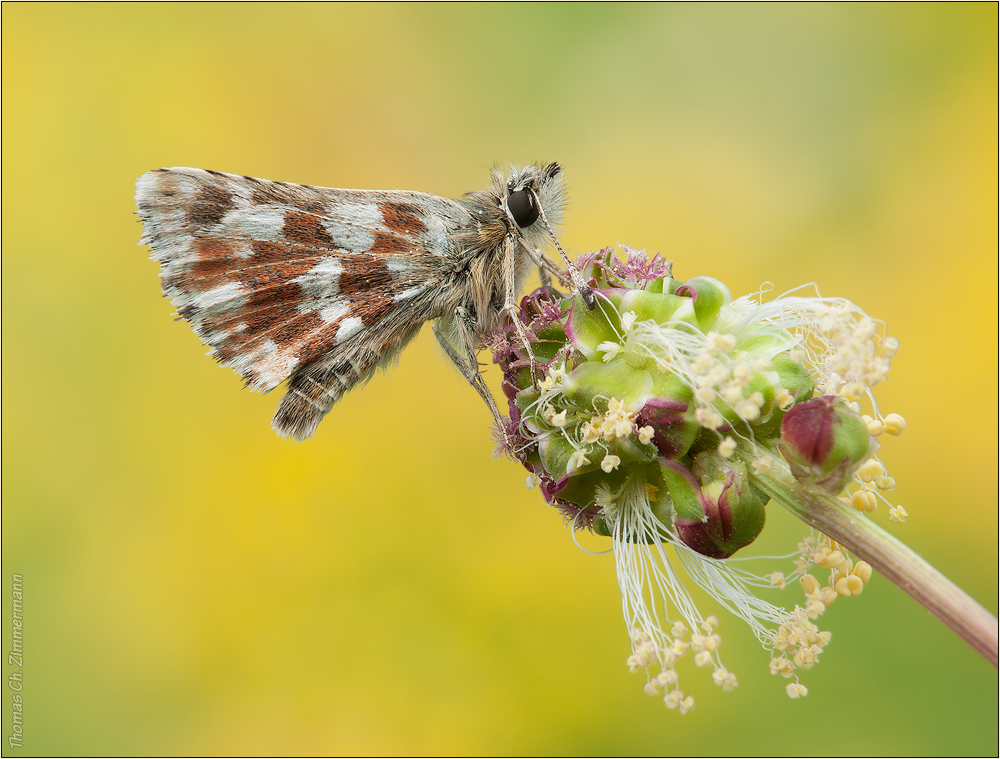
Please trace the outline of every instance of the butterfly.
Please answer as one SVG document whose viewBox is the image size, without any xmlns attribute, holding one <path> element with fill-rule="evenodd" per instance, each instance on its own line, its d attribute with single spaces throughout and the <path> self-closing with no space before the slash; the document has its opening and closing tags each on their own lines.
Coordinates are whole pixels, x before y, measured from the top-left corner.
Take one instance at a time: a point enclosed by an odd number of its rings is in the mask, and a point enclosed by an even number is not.
<svg viewBox="0 0 1000 759">
<path fill-rule="evenodd" d="M 523 325 L 516 317 L 516 299 L 532 266 L 574 288 L 592 309 L 596 298 L 560 246 L 556 234 L 565 207 L 565 180 L 559 163 L 493 170 L 489 188 L 454 200 L 421 192 L 337 189 L 273 181 L 194 168 L 172 168 L 149 171 L 137 180 L 136 201 L 144 229 L 140 244 L 148 245 L 160 267 L 162 289 L 218 362 L 238 372 L 250 388 L 268 393 L 287 380 L 287 388 L 271 423 L 279 436 L 303 441 L 314 434 L 320 421 L 344 394 L 392 361 L 426 321 L 433 321 L 433 332 L 445 353 L 487 403 L 502 432 L 502 417 L 480 374 L 477 352 L 508 314 L 531 356 Z M 567 268 L 559 268 L 541 249 L 553 241 Z"/>
</svg>

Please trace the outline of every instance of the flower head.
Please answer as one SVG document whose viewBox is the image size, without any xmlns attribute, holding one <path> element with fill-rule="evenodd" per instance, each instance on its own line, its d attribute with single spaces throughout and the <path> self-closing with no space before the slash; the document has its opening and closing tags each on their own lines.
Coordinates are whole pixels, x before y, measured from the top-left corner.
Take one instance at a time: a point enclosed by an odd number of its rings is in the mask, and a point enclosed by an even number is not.
<svg viewBox="0 0 1000 759">
<path fill-rule="evenodd" d="M 837 493 L 850 483 L 857 489 L 844 497 L 865 513 L 895 484 L 875 455 L 874 435 L 900 432 L 905 424 L 897 415 L 880 416 L 870 389 L 884 378 L 898 343 L 880 335 L 879 324 L 845 300 L 787 295 L 765 303 L 761 294 L 733 300 L 724 284 L 708 276 L 676 281 L 667 261 L 626 248 L 622 259 L 610 248 L 584 258 L 582 271 L 598 299 L 592 311 L 583 300 L 544 286 L 523 299 L 520 314 L 525 330 L 508 327 L 497 351 L 517 443 L 515 455 L 540 483 L 543 494 L 577 529 L 586 528 L 611 538 L 632 648 L 627 667 L 646 673 L 646 693 L 662 695 L 666 706 L 685 712 L 694 707 L 693 697 L 679 690 L 677 665 L 684 657 L 709 670 L 716 685 L 732 691 L 738 679 L 722 665 L 720 623 L 715 617 L 702 617 L 680 578 L 679 568 L 732 612 L 744 619 L 771 654 L 771 673 L 795 680 L 787 693 L 795 699 L 807 694 L 797 675 L 815 664 L 830 639 L 814 622 L 836 598 L 859 594 L 871 575 L 871 566 L 853 562 L 843 547 L 825 538 L 808 537 L 791 556 L 790 584 L 782 571 L 757 576 L 729 559 L 754 541 L 764 527 L 768 494 L 762 490 L 783 455 L 804 488 Z M 800 587 L 805 598 L 790 611 L 758 597 L 760 588 Z M 872 414 L 861 417 L 857 402 L 871 398 Z M 824 585 L 808 571 L 817 567 L 828 574 Z M 893 507 L 892 518 L 903 518 L 903 507 Z M 520 341 L 529 334 L 530 350 Z"/>
</svg>

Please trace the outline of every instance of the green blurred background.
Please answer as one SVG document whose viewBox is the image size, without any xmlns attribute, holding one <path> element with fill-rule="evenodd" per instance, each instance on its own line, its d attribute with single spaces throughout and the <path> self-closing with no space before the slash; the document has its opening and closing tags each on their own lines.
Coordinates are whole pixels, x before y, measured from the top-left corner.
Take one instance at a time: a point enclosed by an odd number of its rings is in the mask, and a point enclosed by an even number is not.
<svg viewBox="0 0 1000 759">
<path fill-rule="evenodd" d="M 183 165 L 327 186 L 416 189 L 454 197 L 485 186 L 492 163 L 560 160 L 572 189 L 562 242 L 572 252 L 623 242 L 674 258 L 677 276 L 716 275 L 739 295 L 770 281 L 779 292 L 810 281 L 884 319 L 903 345 L 879 400 L 911 425 L 882 450 L 911 520 L 890 526 L 884 508 L 874 515 L 995 613 L 997 605 L 997 5 L 97 5 L 3 5 L 3 646 L 10 646 L 10 574 L 24 575 L 25 750 L 9 751 L 11 692 L 3 696 L 4 754 L 685 754 L 956 755 L 997 753 L 997 672 L 909 598 L 878 576 L 860 598 L 838 602 L 821 620 L 834 637 L 819 666 L 804 675 L 809 698 L 791 702 L 746 626 L 723 616 L 723 657 L 742 685 L 726 695 L 689 664 L 681 684 L 699 703 L 685 718 L 642 693 L 642 677 L 627 671 L 628 642 L 611 557 L 583 554 L 516 464 L 492 459 L 488 412 L 424 330 L 391 372 L 345 398 L 305 445 L 278 441 L 268 427 L 277 398 L 243 392 L 238 377 L 214 365 L 187 326 L 173 321 L 133 213 L 134 178 L 153 167 Z M 772 506 L 762 550 L 790 551 L 804 530 Z"/>
</svg>

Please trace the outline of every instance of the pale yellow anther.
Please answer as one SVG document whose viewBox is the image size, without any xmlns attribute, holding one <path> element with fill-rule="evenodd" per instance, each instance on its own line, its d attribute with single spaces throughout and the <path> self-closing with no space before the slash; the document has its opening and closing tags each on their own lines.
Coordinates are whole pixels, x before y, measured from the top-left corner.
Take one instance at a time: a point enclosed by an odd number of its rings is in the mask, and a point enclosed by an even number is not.
<svg viewBox="0 0 1000 759">
<path fill-rule="evenodd" d="M 702 627 L 707 633 L 719 626 L 719 619 L 715 615 L 711 615 L 703 621 Z"/>
<path fill-rule="evenodd" d="M 864 561 L 858 561 L 851 572 L 860 579 L 864 584 L 868 583 L 873 573 L 873 569 L 869 563 Z"/>
<path fill-rule="evenodd" d="M 628 332 L 631 331 L 633 325 L 636 320 L 637 316 L 636 312 L 632 311 L 629 311 L 621 315 L 621 324 L 624 332 Z"/>
<path fill-rule="evenodd" d="M 881 420 L 875 419 L 866 422 L 866 424 L 869 434 L 873 436 L 878 436 L 882 434 L 884 430 L 884 424 Z"/>
<path fill-rule="evenodd" d="M 656 676 L 655 680 L 660 687 L 669 687 L 675 685 L 678 680 L 678 676 L 676 672 L 670 668 L 666 670 L 662 671 Z"/>
<path fill-rule="evenodd" d="M 601 343 L 597 346 L 597 350 L 603 353 L 603 362 L 609 363 L 615 359 L 622 348 L 620 344 L 610 341 L 606 341 Z"/>
<path fill-rule="evenodd" d="M 743 395 L 742 388 L 736 385 L 728 385 L 719 391 L 720 395 L 727 404 L 734 405 L 742 401 L 743 401 Z"/>
<path fill-rule="evenodd" d="M 865 388 L 861 383 L 855 382 L 845 384 L 841 387 L 838 394 L 843 398 L 849 401 L 856 401 L 864 396 Z"/>
<path fill-rule="evenodd" d="M 536 474 L 532 473 L 526 479 L 525 485 L 529 489 L 533 489 L 538 486 L 541 482 L 541 478 Z"/>
<path fill-rule="evenodd" d="M 557 414 L 552 414 L 548 421 L 554 426 L 558 428 L 562 428 L 566 426 L 567 422 L 567 412 L 565 409 Z"/>
<path fill-rule="evenodd" d="M 656 662 L 656 656 L 657 652 L 655 644 L 650 639 L 644 639 L 637 643 L 634 653 L 628 657 L 626 662 L 632 672 L 647 668 Z"/>
<path fill-rule="evenodd" d="M 692 696 L 687 696 L 679 703 L 678 710 L 681 715 L 685 714 L 689 711 L 694 708 L 694 700 Z"/>
<path fill-rule="evenodd" d="M 818 580 L 813 575 L 806 574 L 801 577 L 799 581 L 802 588 L 806 595 L 812 595 L 818 592 L 820 587 Z"/>
<path fill-rule="evenodd" d="M 884 475 L 886 473 L 883 465 L 878 459 L 873 457 L 861 464 L 857 471 L 863 482 L 872 482 L 876 477 Z"/>
<path fill-rule="evenodd" d="M 767 579 L 775 586 L 780 589 L 784 589 L 787 581 L 783 573 L 779 571 L 775 571 L 769 575 Z"/>
<path fill-rule="evenodd" d="M 837 581 L 848 576 L 850 574 L 851 564 L 849 560 L 842 563 L 831 575 L 831 581 L 835 586 Z"/>
<path fill-rule="evenodd" d="M 605 473 L 609 473 L 614 470 L 620 465 L 621 461 L 620 457 L 612 454 L 608 454 L 602 459 L 601 468 Z"/>
<path fill-rule="evenodd" d="M 899 340 L 894 337 L 887 337 L 882 341 L 883 355 L 889 359 L 897 354 L 899 347 Z"/>
<path fill-rule="evenodd" d="M 584 451 L 580 450 L 576 450 L 571 456 L 567 469 L 569 471 L 576 471 L 591 463 L 591 462 L 586 456 Z"/>
<path fill-rule="evenodd" d="M 787 631 L 780 629 L 772 634 L 771 642 L 774 649 L 780 651 L 785 651 L 790 647 L 787 638 Z"/>
<path fill-rule="evenodd" d="M 839 596 L 834 588 L 827 586 L 821 589 L 822 596 L 822 600 L 825 606 L 829 607 Z"/>
<path fill-rule="evenodd" d="M 795 398 L 787 389 L 783 388 L 777 392 L 774 398 L 774 401 L 780 409 L 786 410 L 793 405 Z"/>
<path fill-rule="evenodd" d="M 713 408 L 698 408 L 695 414 L 696 420 L 700 426 L 707 429 L 714 430 L 723 425 L 725 421 L 721 414 Z"/>
<path fill-rule="evenodd" d="M 732 374 L 734 380 L 741 385 L 745 385 L 753 378 L 753 372 L 750 367 L 743 363 L 741 363 L 734 368 Z"/>
<path fill-rule="evenodd" d="M 791 661 L 782 657 L 776 657 L 771 659 L 770 664 L 770 671 L 772 675 L 779 675 L 786 678 L 792 677 L 794 672 L 794 667 Z"/>
<path fill-rule="evenodd" d="M 715 684 L 721 687 L 724 691 L 729 692 L 736 688 L 738 684 L 736 676 L 723 667 L 719 667 L 714 671 L 712 676 Z"/>
<path fill-rule="evenodd" d="M 706 348 L 724 353 L 731 351 L 736 346 L 736 338 L 732 335 L 724 335 L 710 331 L 706 337 Z"/>
<path fill-rule="evenodd" d="M 844 562 L 845 558 L 842 552 L 838 550 L 823 552 L 818 552 L 814 557 L 815 563 L 820 566 L 833 569 L 841 566 Z"/>
<path fill-rule="evenodd" d="M 734 409 L 740 417 L 747 421 L 753 421 L 760 417 L 760 406 L 755 403 L 750 399 L 747 399 L 735 404 Z"/>
<path fill-rule="evenodd" d="M 701 651 L 695 655 L 694 659 L 696 666 L 703 667 L 712 663 L 712 654 L 708 651 Z"/>
<path fill-rule="evenodd" d="M 890 521 L 904 522 L 908 514 L 902 505 L 897 505 L 889 509 Z"/>
<path fill-rule="evenodd" d="M 705 386 L 707 387 L 700 387 L 695 390 L 695 399 L 699 402 L 706 405 L 710 404 L 715 400 L 717 393 L 712 387 Z"/>
<path fill-rule="evenodd" d="M 638 438 L 640 443 L 647 446 L 652 440 L 654 436 L 654 427 L 646 425 L 638 430 Z"/>
<path fill-rule="evenodd" d="M 773 457 L 765 454 L 760 456 L 753 461 L 753 469 L 755 475 L 761 475 L 769 473 L 773 469 L 775 461 Z"/>
<path fill-rule="evenodd" d="M 839 596 L 846 597 L 858 595 L 863 591 L 864 583 L 861 578 L 855 575 L 851 574 L 836 581 L 835 588 Z"/>
<path fill-rule="evenodd" d="M 890 435 L 897 436 L 901 434 L 906 428 L 906 421 L 901 415 L 893 413 L 886 416 L 883 421 L 885 426 L 885 432 Z"/>
<path fill-rule="evenodd" d="M 875 478 L 874 483 L 877 489 L 886 492 L 891 492 L 895 489 L 896 483 L 895 479 L 890 476 L 879 476 Z"/>
<path fill-rule="evenodd" d="M 790 683 L 786 688 L 786 692 L 789 697 L 793 699 L 803 698 L 807 695 L 808 691 L 806 687 L 797 682 L 795 683 Z"/>
<path fill-rule="evenodd" d="M 737 446 L 736 440 L 731 437 L 727 436 L 720 443 L 717 448 L 718 453 L 724 458 L 730 458 L 735 453 Z"/>
<path fill-rule="evenodd" d="M 811 619 L 817 619 L 825 610 L 826 606 L 818 596 L 814 596 L 807 601 L 805 609 L 807 616 Z"/>
<path fill-rule="evenodd" d="M 793 663 L 796 668 L 808 669 L 818 663 L 818 658 L 814 651 L 807 647 L 805 648 L 800 648 L 793 657 Z"/>
<path fill-rule="evenodd" d="M 674 709 L 678 708 L 683 699 L 683 693 L 679 690 L 674 690 L 664 696 L 664 704 L 668 707 L 666 708 Z"/>
<path fill-rule="evenodd" d="M 688 632 L 688 628 L 686 626 L 683 621 L 678 621 L 673 624 L 670 633 L 673 638 L 681 638 Z"/>
<path fill-rule="evenodd" d="M 652 696 L 659 695 L 659 688 L 657 684 L 654 679 L 654 681 L 647 681 L 644 685 L 644 690 L 646 694 Z"/>
<path fill-rule="evenodd" d="M 851 505 L 857 510 L 861 512 L 869 513 L 875 510 L 878 504 L 878 498 L 873 491 L 862 489 L 855 492 L 851 497 Z"/>
<path fill-rule="evenodd" d="M 703 352 L 696 356 L 692 363 L 692 369 L 699 374 L 705 374 L 711 370 L 715 365 L 715 359 L 707 352 Z"/>
</svg>

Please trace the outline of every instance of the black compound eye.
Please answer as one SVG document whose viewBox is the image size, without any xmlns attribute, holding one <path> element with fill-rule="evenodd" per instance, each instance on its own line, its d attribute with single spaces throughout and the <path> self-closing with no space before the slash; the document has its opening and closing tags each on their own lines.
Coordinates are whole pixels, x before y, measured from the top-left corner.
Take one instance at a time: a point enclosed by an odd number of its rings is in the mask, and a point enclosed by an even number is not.
<svg viewBox="0 0 1000 759">
<path fill-rule="evenodd" d="M 533 193 L 526 190 L 519 190 L 510 194 L 507 199 L 507 206 L 513 218 L 520 228 L 525 228 L 532 225 L 539 217 L 539 211 L 537 207 Z"/>
</svg>

